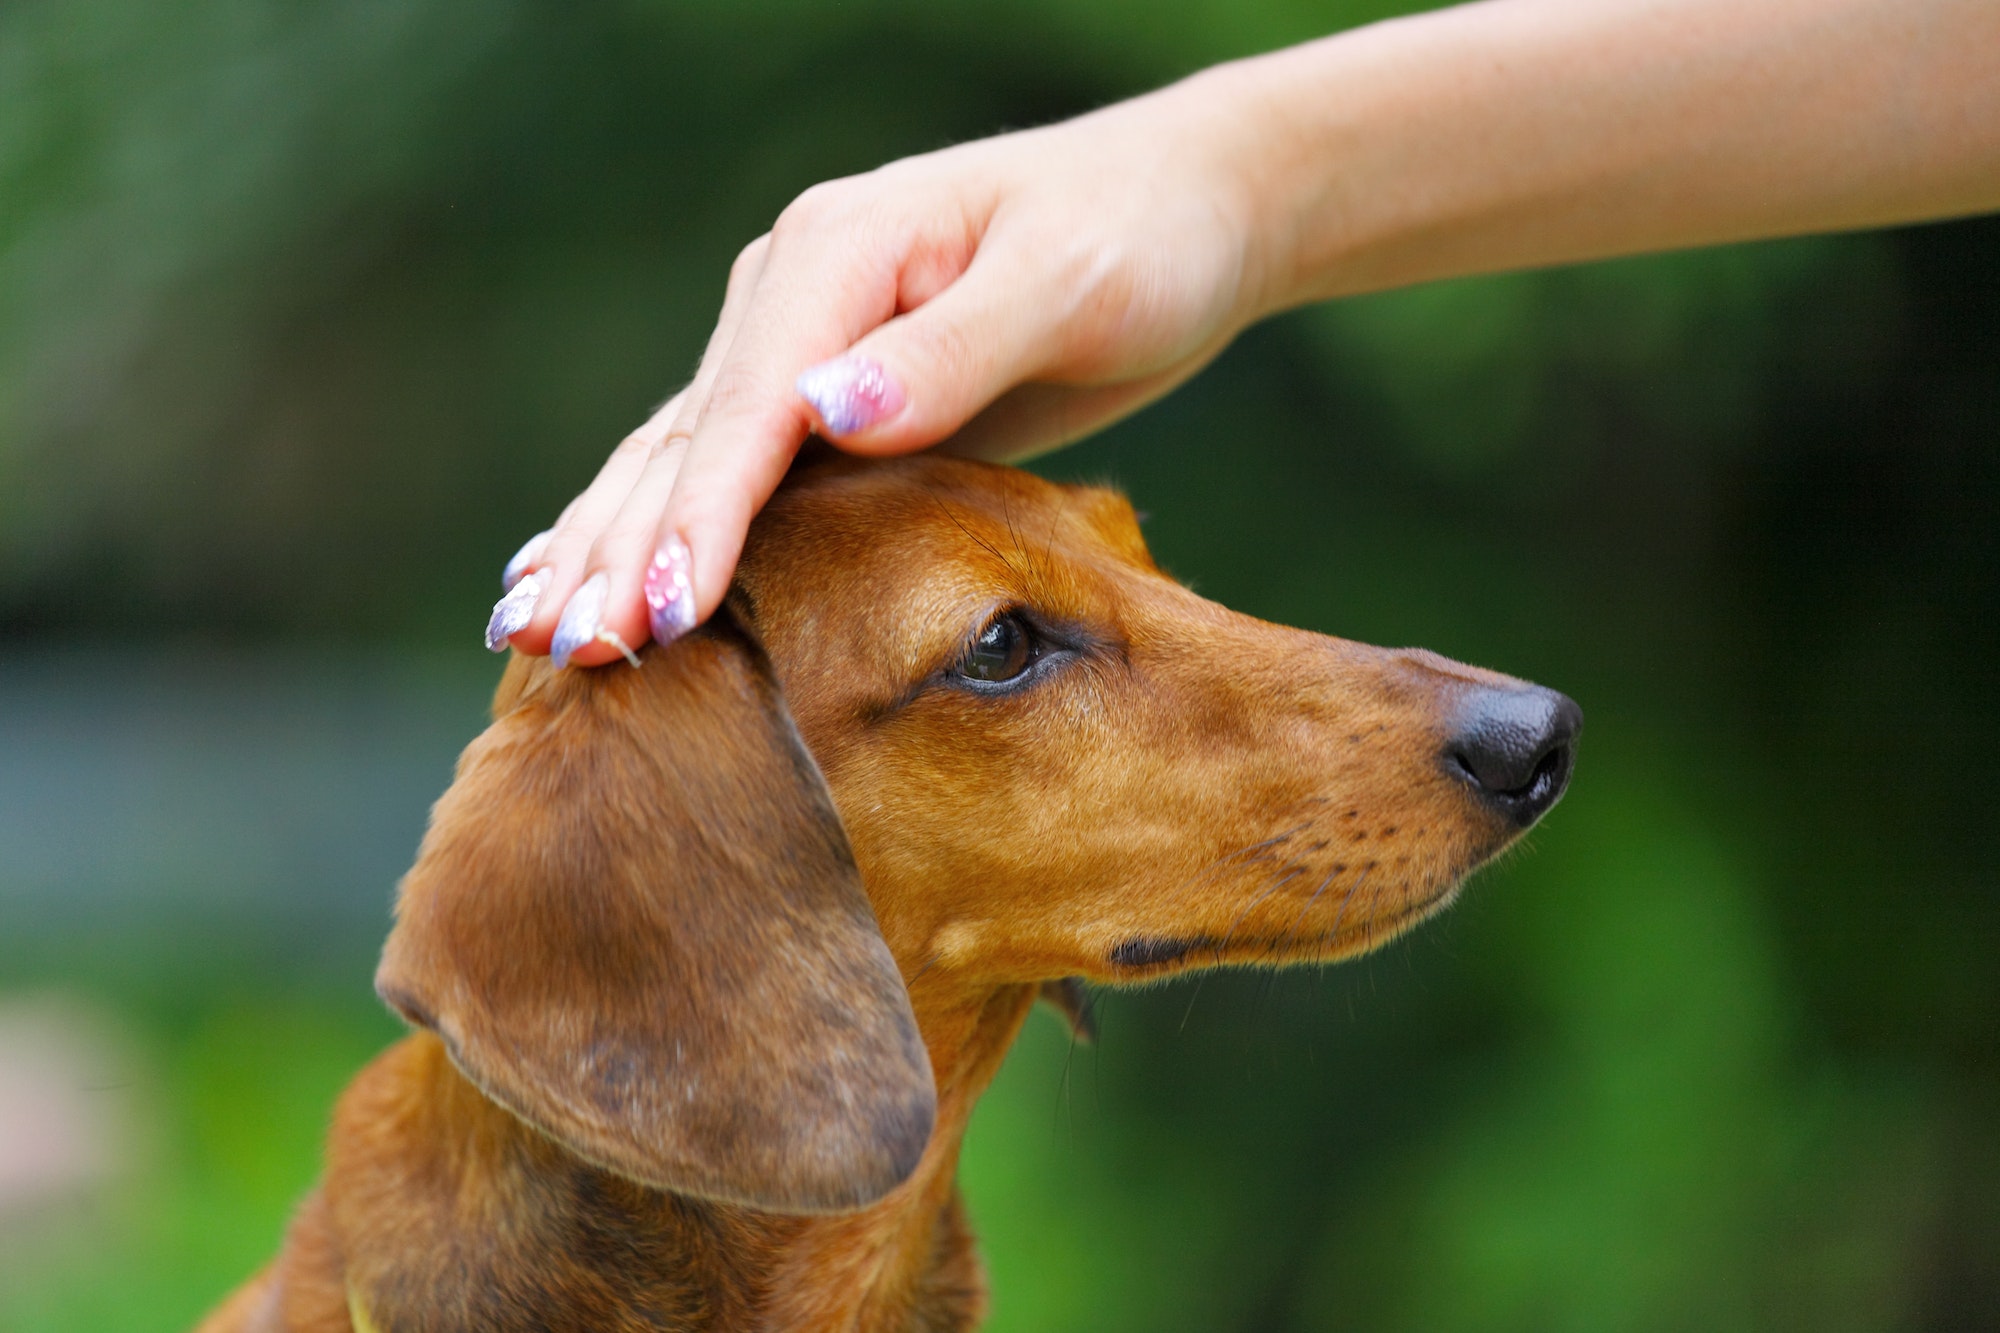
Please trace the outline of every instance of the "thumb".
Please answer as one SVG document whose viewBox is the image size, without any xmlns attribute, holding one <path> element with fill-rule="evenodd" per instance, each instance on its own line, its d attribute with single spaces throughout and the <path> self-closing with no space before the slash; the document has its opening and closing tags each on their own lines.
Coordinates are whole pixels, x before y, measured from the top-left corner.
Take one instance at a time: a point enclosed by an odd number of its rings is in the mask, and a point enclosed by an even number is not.
<svg viewBox="0 0 2000 1333">
<path fill-rule="evenodd" d="M 1006 391 L 1049 368 L 1060 333 L 1065 302 L 1050 299 L 1048 274 L 1027 255 L 983 249 L 958 279 L 926 303 L 877 327 L 838 357 L 806 369 L 796 380 L 797 391 L 813 409 L 819 434 L 852 453 L 889 455 L 911 452 L 947 438 Z"/>
</svg>

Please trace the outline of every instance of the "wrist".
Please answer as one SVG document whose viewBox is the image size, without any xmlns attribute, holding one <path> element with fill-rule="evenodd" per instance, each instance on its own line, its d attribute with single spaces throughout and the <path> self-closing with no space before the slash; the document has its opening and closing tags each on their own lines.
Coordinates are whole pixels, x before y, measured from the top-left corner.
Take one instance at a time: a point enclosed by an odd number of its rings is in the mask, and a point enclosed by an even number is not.
<svg viewBox="0 0 2000 1333">
<path fill-rule="evenodd" d="M 1621 7 L 1581 0 L 1485 0 L 1380 23 L 1214 70 L 1213 100 L 1239 129 L 1236 152 L 1253 222 L 1247 249 L 1258 257 L 1257 315 L 1317 300 L 1447 277 L 1591 260 L 1622 254 L 1947 215 L 1993 207 L 2000 149 L 1990 58 L 1998 11 L 1975 0 L 1912 6 L 1891 0 L 1779 0 L 1748 6 L 1721 0 L 1665 0 Z"/>
<path fill-rule="evenodd" d="M 1241 223 L 1244 281 L 1242 321 L 1244 325 L 1314 300 L 1364 290 L 1371 285 L 1362 274 L 1371 247 L 1410 219 L 1392 217 L 1385 201 L 1409 193 L 1409 159 L 1398 173 L 1394 108 L 1376 92 L 1380 81 L 1368 29 L 1211 67 L 1164 91 L 1185 95 L 1206 136 L 1214 186 Z"/>
<path fill-rule="evenodd" d="M 1409 103 L 1424 96 L 1412 87 L 1435 77 L 1445 53 L 1433 46 L 1424 59 L 1410 60 L 1418 18 L 1388 21 L 1209 70 L 1227 92 L 1218 94 L 1243 132 L 1232 156 L 1253 225 L 1247 244 L 1260 274 L 1252 320 L 1314 301 L 1371 290 L 1400 280 L 1377 270 L 1415 239 L 1441 226 L 1460 186 L 1426 179 L 1427 145 Z"/>
<path fill-rule="evenodd" d="M 1193 159 L 1192 183 L 1226 222 L 1237 247 L 1238 280 L 1233 323 L 1240 329 L 1294 303 L 1287 295 L 1296 282 L 1298 247 L 1292 219 L 1304 212 L 1289 137 L 1276 131 L 1287 110 L 1258 85 L 1264 63 L 1275 58 L 1264 55 L 1205 68 L 1153 94 L 1169 104 L 1180 143 Z"/>
</svg>

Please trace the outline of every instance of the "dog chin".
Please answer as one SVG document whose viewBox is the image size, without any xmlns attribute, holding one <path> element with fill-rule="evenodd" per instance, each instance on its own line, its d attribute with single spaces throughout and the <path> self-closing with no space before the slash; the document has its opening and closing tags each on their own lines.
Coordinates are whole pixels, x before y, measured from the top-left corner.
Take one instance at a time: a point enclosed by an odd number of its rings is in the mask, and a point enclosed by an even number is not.
<svg viewBox="0 0 2000 1333">
<path fill-rule="evenodd" d="M 1385 903 L 1370 903 L 1359 920 L 1334 923 L 1331 928 L 1317 933 L 1288 931 L 1278 936 L 1242 935 L 1224 939 L 1207 936 L 1177 937 L 1133 937 L 1111 950 L 1112 973 L 1106 980 L 1114 984 L 1143 984 L 1164 980 L 1187 972 L 1215 968 L 1275 968 L 1346 961 L 1382 947 L 1453 905 L 1461 892 L 1466 878 L 1462 875 L 1419 897 L 1400 893 Z"/>
<path fill-rule="evenodd" d="M 1453 905 L 1461 893 L 1465 881 L 1461 876 L 1427 895 L 1397 902 L 1390 911 L 1373 913 L 1359 922 L 1344 926 L 1283 956 L 1272 960 L 1274 966 L 1335 963 L 1357 958 L 1387 945 Z"/>
</svg>

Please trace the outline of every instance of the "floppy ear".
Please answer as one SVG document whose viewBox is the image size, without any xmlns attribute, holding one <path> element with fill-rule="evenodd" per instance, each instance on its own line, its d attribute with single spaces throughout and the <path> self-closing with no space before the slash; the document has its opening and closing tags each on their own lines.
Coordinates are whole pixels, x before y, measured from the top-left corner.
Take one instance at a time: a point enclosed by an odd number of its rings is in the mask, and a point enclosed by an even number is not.
<svg viewBox="0 0 2000 1333">
<path fill-rule="evenodd" d="M 798 736 L 763 651 L 726 611 L 667 650 L 649 648 L 640 668 L 555 672 L 538 660 L 517 659 L 499 693 L 494 724 L 465 751 L 405 882 L 377 978 L 378 993 L 409 1020 L 437 1032 L 460 1070 L 490 1098 L 587 1159 L 649 1186 L 779 1211 L 833 1211 L 869 1204 L 906 1179 L 924 1152 L 936 1114 L 933 1077 L 904 986 L 874 918 L 826 784 Z"/>
</svg>

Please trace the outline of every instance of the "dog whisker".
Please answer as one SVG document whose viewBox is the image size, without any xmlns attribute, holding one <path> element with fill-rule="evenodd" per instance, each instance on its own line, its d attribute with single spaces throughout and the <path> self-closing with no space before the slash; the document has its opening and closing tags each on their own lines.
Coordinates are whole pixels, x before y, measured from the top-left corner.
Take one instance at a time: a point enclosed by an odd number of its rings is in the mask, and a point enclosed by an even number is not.
<svg viewBox="0 0 2000 1333">
<path fill-rule="evenodd" d="M 1256 859 L 1257 854 L 1275 848 L 1312 826 L 1309 820 L 1262 840 L 1226 852 L 1193 874 L 1173 891 L 1178 895 L 1198 888 L 1205 877 L 1220 871 L 1230 863 L 1241 858 Z"/>
<path fill-rule="evenodd" d="M 1370 894 L 1369 905 L 1364 920 L 1364 939 L 1372 946 L 1374 926 L 1376 919 L 1376 909 L 1379 896 L 1380 881 L 1377 881 Z M 1371 872 L 1375 865 L 1371 864 L 1368 868 Z"/>
<path fill-rule="evenodd" d="M 1013 563 L 1004 552 L 971 530 L 952 510 L 942 497 L 931 491 L 932 498 L 955 526 L 973 543 L 990 554 L 1004 566 L 1011 570 L 1014 568 Z"/>
<path fill-rule="evenodd" d="M 1306 873 L 1305 866 L 1299 866 L 1278 879 L 1270 886 L 1250 900 L 1238 914 L 1214 951 L 1217 962 L 1221 961 L 1237 930 L 1255 908 L 1290 881 Z"/>
<path fill-rule="evenodd" d="M 1343 895 L 1328 935 L 1329 941 L 1337 941 L 1341 923 L 1347 908 L 1359 888 L 1370 879 L 1375 865 L 1371 864 L 1362 868 L 1362 873 Z"/>
<path fill-rule="evenodd" d="M 1069 492 L 1064 492 L 1051 517 L 1042 558 L 1043 569 L 1053 568 L 1053 549 L 1061 519 L 1066 514 L 1070 501 Z"/>
<path fill-rule="evenodd" d="M 1288 956 L 1299 940 L 1306 918 L 1325 891 L 1340 874 L 1340 870 L 1337 866 L 1322 881 L 1308 897 L 1291 926 L 1280 939 L 1276 948 L 1276 954 L 1281 966 L 1284 958 Z"/>
<path fill-rule="evenodd" d="M 1012 514 L 1011 500 L 1003 497 L 1002 504 L 1002 516 L 1010 541 L 1025 563 L 1028 570 L 1032 572 L 1034 568 L 1032 555 L 1023 543 L 1015 526 Z"/>
<path fill-rule="evenodd" d="M 1182 1019 L 1177 1029 L 1177 1033 L 1184 1032 L 1192 1013 L 1193 1008 L 1201 993 L 1209 973 L 1205 970 L 1198 974 L 1196 986 L 1184 1011 Z"/>
<path fill-rule="evenodd" d="M 1068 1137 L 1073 1147 L 1074 1139 L 1074 1124 L 1073 1091 L 1071 1081 L 1071 1072 L 1077 1041 L 1073 1030 L 1066 1054 L 1062 1073 L 1058 1083 L 1057 1121 L 1064 1120 L 1066 1111 Z"/>
<path fill-rule="evenodd" d="M 1290 947 L 1306 917 L 1325 890 L 1346 868 L 1337 863 L 1325 875 L 1300 910 L 1291 926 L 1271 949 L 1267 951 L 1266 956 L 1281 956 Z"/>
</svg>

